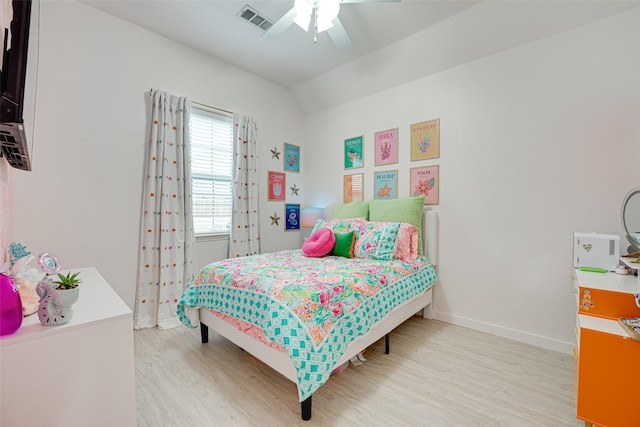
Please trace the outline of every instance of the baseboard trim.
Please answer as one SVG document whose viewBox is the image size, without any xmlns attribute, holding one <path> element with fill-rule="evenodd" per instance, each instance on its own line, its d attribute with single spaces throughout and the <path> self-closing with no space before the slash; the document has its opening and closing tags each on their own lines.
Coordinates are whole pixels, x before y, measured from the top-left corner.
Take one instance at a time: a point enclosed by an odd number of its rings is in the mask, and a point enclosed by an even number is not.
<svg viewBox="0 0 640 427">
<path fill-rule="evenodd" d="M 574 342 L 566 342 L 552 339 L 507 328 L 500 326 L 469 319 L 440 312 L 433 310 L 433 317 L 434 319 L 460 326 L 506 338 L 525 343 L 566 354 L 572 354 L 575 346 Z"/>
</svg>

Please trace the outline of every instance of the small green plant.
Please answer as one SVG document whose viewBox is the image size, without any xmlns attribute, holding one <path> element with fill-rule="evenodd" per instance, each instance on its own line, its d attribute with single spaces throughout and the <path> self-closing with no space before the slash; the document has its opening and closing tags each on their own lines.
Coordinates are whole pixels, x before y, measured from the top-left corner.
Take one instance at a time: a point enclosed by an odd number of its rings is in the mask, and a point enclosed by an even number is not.
<svg viewBox="0 0 640 427">
<path fill-rule="evenodd" d="M 72 289 L 76 287 L 81 283 L 82 283 L 81 279 L 77 278 L 80 272 L 73 273 L 69 272 L 66 276 L 62 274 L 58 273 L 58 280 L 53 281 L 52 283 L 57 284 L 57 289 Z"/>
</svg>

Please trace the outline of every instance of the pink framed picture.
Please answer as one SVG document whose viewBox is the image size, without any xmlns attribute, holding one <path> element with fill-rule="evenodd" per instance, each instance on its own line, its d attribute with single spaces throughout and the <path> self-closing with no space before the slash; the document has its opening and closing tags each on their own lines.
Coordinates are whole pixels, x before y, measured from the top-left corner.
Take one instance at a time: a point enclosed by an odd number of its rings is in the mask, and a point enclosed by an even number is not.
<svg viewBox="0 0 640 427">
<path fill-rule="evenodd" d="M 281 172 L 268 171 L 268 201 L 285 201 L 286 197 L 286 174 Z"/>
<path fill-rule="evenodd" d="M 398 162 L 398 128 L 396 128 L 374 133 L 375 154 L 374 163 L 375 166 L 399 163 Z"/>
<path fill-rule="evenodd" d="M 416 197 L 421 195 L 425 195 L 425 205 L 435 205 L 439 204 L 439 165 L 435 165 L 429 166 L 410 168 L 410 195 Z"/>
</svg>

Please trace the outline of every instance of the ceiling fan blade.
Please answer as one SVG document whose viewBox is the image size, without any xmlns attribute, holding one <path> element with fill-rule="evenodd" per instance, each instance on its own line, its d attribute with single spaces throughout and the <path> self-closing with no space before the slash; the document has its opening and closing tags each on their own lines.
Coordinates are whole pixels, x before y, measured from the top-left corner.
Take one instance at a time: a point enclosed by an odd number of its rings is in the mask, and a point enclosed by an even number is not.
<svg viewBox="0 0 640 427">
<path fill-rule="evenodd" d="M 332 22 L 334 26 L 330 28 L 326 31 L 336 46 L 341 49 L 345 49 L 349 48 L 352 44 L 352 42 L 347 32 L 337 16 Z"/>
<path fill-rule="evenodd" d="M 294 8 L 292 8 L 284 15 L 278 20 L 267 30 L 262 34 L 262 38 L 266 40 L 272 40 L 276 38 L 286 31 L 294 22 L 293 21 L 296 15 Z"/>
</svg>

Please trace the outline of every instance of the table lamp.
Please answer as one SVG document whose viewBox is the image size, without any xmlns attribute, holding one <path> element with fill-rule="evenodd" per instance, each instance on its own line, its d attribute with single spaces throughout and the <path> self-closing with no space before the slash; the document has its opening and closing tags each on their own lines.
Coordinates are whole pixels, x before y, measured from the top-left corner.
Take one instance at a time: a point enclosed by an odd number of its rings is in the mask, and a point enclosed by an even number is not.
<svg viewBox="0 0 640 427">
<path fill-rule="evenodd" d="M 319 219 L 324 218 L 324 209 L 315 207 L 307 207 L 301 209 L 301 224 L 303 240 L 310 236 L 311 230 L 317 221 Z"/>
</svg>

